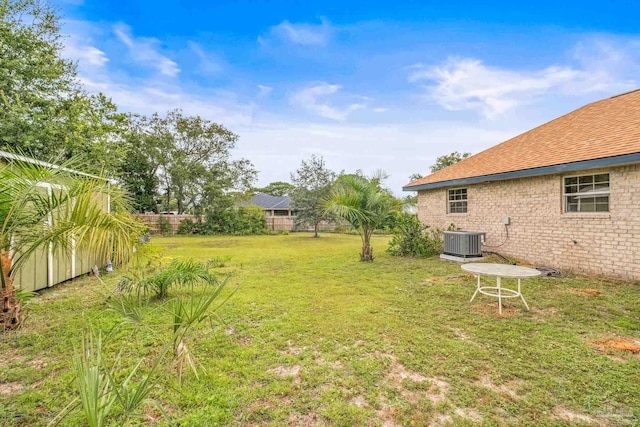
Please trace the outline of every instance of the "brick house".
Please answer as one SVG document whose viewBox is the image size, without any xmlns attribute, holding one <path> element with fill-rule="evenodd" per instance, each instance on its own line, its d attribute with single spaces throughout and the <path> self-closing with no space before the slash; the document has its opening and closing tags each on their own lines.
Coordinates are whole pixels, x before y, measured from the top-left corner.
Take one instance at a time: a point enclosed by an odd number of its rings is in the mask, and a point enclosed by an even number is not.
<svg viewBox="0 0 640 427">
<path fill-rule="evenodd" d="M 640 89 L 589 104 L 455 164 L 406 185 L 402 190 L 418 192 L 418 215 L 422 222 L 444 229 L 451 223 L 464 230 L 486 232 L 486 250 L 516 257 L 537 265 L 640 281 Z M 507 216 L 509 225 L 503 224 Z"/>
</svg>

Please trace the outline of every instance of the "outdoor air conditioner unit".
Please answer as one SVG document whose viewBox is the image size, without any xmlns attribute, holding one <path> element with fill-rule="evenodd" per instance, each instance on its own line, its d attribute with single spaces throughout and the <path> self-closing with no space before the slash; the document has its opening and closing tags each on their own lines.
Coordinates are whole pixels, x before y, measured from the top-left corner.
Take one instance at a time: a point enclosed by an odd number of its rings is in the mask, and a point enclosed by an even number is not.
<svg viewBox="0 0 640 427">
<path fill-rule="evenodd" d="M 482 246 L 485 240 L 486 233 L 465 231 L 446 231 L 444 234 L 444 254 L 462 258 L 478 257 L 482 257 Z"/>
</svg>

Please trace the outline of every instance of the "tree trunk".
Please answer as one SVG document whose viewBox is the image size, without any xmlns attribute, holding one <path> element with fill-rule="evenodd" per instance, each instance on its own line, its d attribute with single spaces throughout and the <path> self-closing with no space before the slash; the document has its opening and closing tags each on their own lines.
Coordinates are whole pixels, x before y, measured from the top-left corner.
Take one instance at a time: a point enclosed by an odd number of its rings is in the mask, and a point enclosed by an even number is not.
<svg viewBox="0 0 640 427">
<path fill-rule="evenodd" d="M 318 235 L 319 223 L 315 223 L 314 226 L 314 237 L 316 237 L 317 239 Z"/>
<path fill-rule="evenodd" d="M 367 231 L 364 231 L 362 242 L 363 242 L 362 250 L 361 255 L 361 261 L 364 262 L 371 262 L 374 260 L 373 253 L 373 249 L 371 246 L 370 241 L 370 237 Z"/>
<path fill-rule="evenodd" d="M 15 329 L 19 327 L 23 320 L 22 301 L 18 300 L 15 288 L 13 286 L 13 281 L 9 274 L 11 266 L 11 259 L 8 252 L 3 250 L 0 252 L 0 256 L 2 265 L 1 268 L 5 286 L 1 289 L 0 302 L 0 330 L 6 330 Z"/>
</svg>

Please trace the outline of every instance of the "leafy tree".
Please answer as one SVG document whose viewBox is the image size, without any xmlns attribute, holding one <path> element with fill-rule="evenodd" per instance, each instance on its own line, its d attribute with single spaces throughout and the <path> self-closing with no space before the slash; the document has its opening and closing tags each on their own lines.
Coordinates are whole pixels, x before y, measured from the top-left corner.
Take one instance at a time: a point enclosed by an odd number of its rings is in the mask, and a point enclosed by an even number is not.
<svg viewBox="0 0 640 427">
<path fill-rule="evenodd" d="M 361 261 L 373 261 L 373 249 L 370 242 L 371 236 L 376 229 L 381 229 L 401 207 L 401 202 L 394 197 L 388 190 L 382 187 L 382 183 L 386 176 L 380 171 L 370 178 L 359 175 L 343 175 L 339 177 L 326 204 L 326 209 L 345 219 L 360 233 L 362 240 L 362 250 L 360 256 Z"/>
<path fill-rule="evenodd" d="M 66 169 L 74 166 L 76 162 L 68 162 L 59 167 L 42 165 L 19 161 L 12 161 L 0 168 L 0 252 L 2 260 L 0 264 L 0 277 L 2 294 L 0 300 L 0 327 L 17 327 L 21 320 L 21 307 L 13 282 L 13 273 L 22 267 L 30 256 L 48 247 L 56 254 L 71 254 L 71 241 L 75 242 L 74 249 L 79 252 L 88 251 L 97 253 L 102 256 L 107 255 L 117 263 L 123 263 L 132 255 L 135 238 L 142 228 L 129 214 L 126 195 L 106 180 L 76 175 Z M 111 202 L 111 210 L 107 212 L 101 208 L 101 200 L 95 194 L 108 194 Z M 51 188 L 47 191 L 40 187 L 41 183 L 51 184 Z"/>
<path fill-rule="evenodd" d="M 295 188 L 291 192 L 291 204 L 292 210 L 296 212 L 296 223 L 313 225 L 314 229 L 314 237 L 318 237 L 318 229 L 321 221 L 332 221 L 335 217 L 332 212 L 325 209 L 325 200 L 329 195 L 336 177 L 335 173 L 327 168 L 323 158 L 312 155 L 309 160 L 303 160 L 296 172 L 291 174 L 291 180 Z"/>
<path fill-rule="evenodd" d="M 288 182 L 276 181 L 269 183 L 266 187 L 260 188 L 255 188 L 253 192 L 258 192 L 278 197 L 285 196 L 289 195 L 296 187 Z"/>
<path fill-rule="evenodd" d="M 411 182 L 421 179 L 422 177 L 423 179 L 423 175 L 419 173 L 414 173 L 409 176 L 410 183 Z"/>
<path fill-rule="evenodd" d="M 128 136 L 130 154 L 125 162 L 122 180 L 135 190 L 140 190 L 136 195 L 138 208 L 150 206 L 151 198 L 148 192 L 161 186 L 164 196 L 164 202 L 167 209 L 175 199 L 177 211 L 182 214 L 187 208 L 197 214 L 229 208 L 233 203 L 233 193 L 247 191 L 255 180 L 257 174 L 251 162 L 245 159 L 231 160 L 231 151 L 235 146 L 238 137 L 223 126 L 197 116 L 186 116 L 179 110 L 172 110 L 165 117 L 155 114 L 150 117 L 134 117 Z"/>
<path fill-rule="evenodd" d="M 409 205 L 413 205 L 413 206 L 417 205 L 417 193 L 415 192 L 410 192 L 412 193 L 406 196 L 402 199 L 403 203 Z M 422 178 L 424 176 L 418 173 L 414 173 L 409 176 L 409 182 L 413 182 Z"/>
<path fill-rule="evenodd" d="M 75 65 L 61 56 L 63 47 L 60 34 L 59 18 L 46 2 L 35 0 L 3 0 L 0 4 L 0 148 L 13 152 L 20 151 L 41 159 L 82 157 L 86 161 L 83 171 L 97 173 L 104 170 L 112 174 L 126 154 L 125 149 L 119 137 L 126 124 L 126 116 L 117 112 L 115 105 L 103 95 L 87 95 L 77 81 Z"/>
<path fill-rule="evenodd" d="M 430 168 L 431 172 L 433 173 L 437 171 L 452 165 L 471 156 L 471 153 L 466 152 L 462 154 L 456 151 L 446 155 L 437 157 L 436 161 Z"/>
<path fill-rule="evenodd" d="M 156 212 L 159 201 L 158 192 L 160 180 L 158 176 L 159 160 L 164 147 L 160 144 L 161 140 L 145 132 L 146 120 L 145 116 L 131 115 L 129 122 L 129 130 L 125 133 L 124 138 L 127 148 L 127 156 L 120 165 L 118 174 L 121 182 L 130 192 L 132 199 L 132 207 L 139 212 L 152 211 Z"/>
</svg>

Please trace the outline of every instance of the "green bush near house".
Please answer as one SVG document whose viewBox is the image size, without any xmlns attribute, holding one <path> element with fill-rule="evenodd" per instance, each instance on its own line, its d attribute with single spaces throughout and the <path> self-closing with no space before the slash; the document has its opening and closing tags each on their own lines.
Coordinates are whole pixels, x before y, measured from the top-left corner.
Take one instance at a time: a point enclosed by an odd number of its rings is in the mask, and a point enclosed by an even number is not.
<svg viewBox="0 0 640 427">
<path fill-rule="evenodd" d="M 393 235 L 388 247 L 387 251 L 394 256 L 413 257 L 428 257 L 436 255 L 442 252 L 442 230 L 422 224 L 415 214 L 401 213 L 395 216 L 394 226 L 392 230 Z"/>
</svg>

